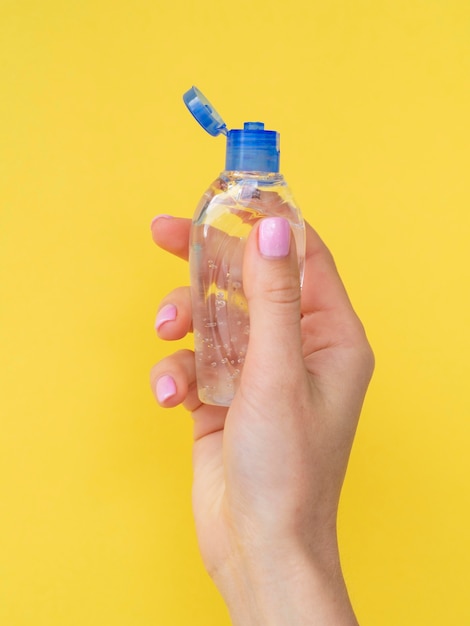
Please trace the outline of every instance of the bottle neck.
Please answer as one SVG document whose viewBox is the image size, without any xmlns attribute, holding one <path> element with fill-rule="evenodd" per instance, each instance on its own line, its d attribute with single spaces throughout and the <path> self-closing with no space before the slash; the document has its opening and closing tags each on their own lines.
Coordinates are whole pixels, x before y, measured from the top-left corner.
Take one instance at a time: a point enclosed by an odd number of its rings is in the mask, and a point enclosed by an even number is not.
<svg viewBox="0 0 470 626">
<path fill-rule="evenodd" d="M 234 182 L 244 180 L 249 180 L 261 182 L 267 184 L 278 184 L 284 182 L 284 176 L 279 172 L 250 171 L 232 170 L 226 170 L 221 173 L 220 177 L 225 180 Z"/>
</svg>

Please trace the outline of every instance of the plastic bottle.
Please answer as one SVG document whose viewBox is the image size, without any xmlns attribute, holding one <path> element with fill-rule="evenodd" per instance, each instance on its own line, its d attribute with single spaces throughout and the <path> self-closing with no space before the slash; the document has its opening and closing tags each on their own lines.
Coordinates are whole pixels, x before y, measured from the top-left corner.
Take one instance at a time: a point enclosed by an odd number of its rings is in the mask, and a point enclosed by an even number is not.
<svg viewBox="0 0 470 626">
<path fill-rule="evenodd" d="M 210 186 L 199 202 L 192 222 L 189 259 L 197 381 L 200 400 L 208 404 L 229 406 L 239 385 L 249 340 L 249 312 L 243 289 L 242 270 L 244 247 L 250 231 L 259 219 L 269 216 L 285 217 L 289 222 L 295 238 L 301 281 L 303 276 L 305 248 L 305 232 L 303 218 L 279 169 L 279 133 L 264 129 L 264 124 L 257 122 L 247 122 L 241 130 L 228 130 L 221 117 L 198 89 L 193 86 L 183 97 L 188 109 L 208 133 L 214 136 L 224 134 L 227 138 L 226 162 L 225 169 Z"/>
</svg>

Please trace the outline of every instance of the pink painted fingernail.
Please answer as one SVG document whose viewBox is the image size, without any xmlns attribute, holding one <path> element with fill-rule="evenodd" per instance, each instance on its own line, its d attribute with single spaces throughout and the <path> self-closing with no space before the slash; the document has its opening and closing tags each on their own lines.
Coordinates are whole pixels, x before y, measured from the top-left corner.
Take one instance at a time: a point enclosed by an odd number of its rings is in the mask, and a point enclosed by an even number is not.
<svg viewBox="0 0 470 626">
<path fill-rule="evenodd" d="M 162 218 L 167 219 L 171 219 L 172 217 L 171 215 L 165 214 L 161 214 L 154 217 L 151 222 L 151 229 L 155 223 L 160 219 Z"/>
<path fill-rule="evenodd" d="M 274 217 L 272 218 L 266 218 L 262 220 L 259 229 L 259 249 L 261 254 L 267 258 L 281 258 L 285 257 L 289 254 L 290 244 L 290 226 L 288 221 L 283 218 Z"/>
<path fill-rule="evenodd" d="M 163 403 L 172 397 L 176 394 L 176 384 L 173 378 L 169 375 L 165 375 L 158 379 L 156 386 L 156 392 L 159 403 Z"/>
<path fill-rule="evenodd" d="M 171 304 L 167 304 L 158 312 L 155 323 L 155 329 L 158 331 L 163 324 L 170 321 L 175 321 L 177 314 L 177 310 L 175 306 Z"/>
</svg>

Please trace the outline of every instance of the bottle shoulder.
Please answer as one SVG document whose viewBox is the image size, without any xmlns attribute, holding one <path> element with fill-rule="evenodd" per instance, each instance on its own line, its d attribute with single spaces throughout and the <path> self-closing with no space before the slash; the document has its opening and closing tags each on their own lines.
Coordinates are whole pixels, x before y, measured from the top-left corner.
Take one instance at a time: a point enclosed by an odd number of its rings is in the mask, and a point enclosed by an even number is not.
<svg viewBox="0 0 470 626">
<path fill-rule="evenodd" d="M 216 216 L 226 212 L 247 212 L 254 217 L 275 216 L 283 216 L 296 224 L 302 221 L 300 211 L 282 174 L 269 174 L 257 172 L 230 172 L 224 171 L 214 180 L 202 197 L 196 209 L 193 222 L 211 223 Z"/>
</svg>

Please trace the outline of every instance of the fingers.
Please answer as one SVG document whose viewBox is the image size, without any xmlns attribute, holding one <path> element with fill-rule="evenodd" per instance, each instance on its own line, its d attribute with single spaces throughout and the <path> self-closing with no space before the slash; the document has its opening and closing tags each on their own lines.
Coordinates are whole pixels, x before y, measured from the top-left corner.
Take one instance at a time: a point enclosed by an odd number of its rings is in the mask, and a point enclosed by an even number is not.
<svg viewBox="0 0 470 626">
<path fill-rule="evenodd" d="M 161 303 L 155 321 L 155 329 L 160 338 L 167 340 L 176 340 L 185 337 L 192 329 L 192 314 L 190 296 L 190 292 L 188 287 L 180 287 L 168 294 Z"/>
<path fill-rule="evenodd" d="M 167 408 L 174 407 L 183 403 L 188 410 L 194 410 L 201 404 L 197 396 L 194 354 L 191 350 L 181 350 L 167 357 L 161 361 L 152 368 L 150 378 L 152 390 L 159 404 L 163 407 Z"/>
<path fill-rule="evenodd" d="M 151 225 L 152 238 L 159 247 L 187 261 L 189 250 L 189 235 L 191 224 L 191 220 L 183 218 L 178 218 L 166 215 L 161 215 L 154 218 Z"/>
<path fill-rule="evenodd" d="M 330 252 L 316 232 L 306 223 L 306 251 L 304 284 L 301 292 L 295 245 L 288 223 L 281 218 L 267 218 L 260 221 L 253 229 L 246 246 L 243 267 L 243 284 L 249 302 L 250 318 L 250 336 L 249 351 L 244 369 L 250 371 L 250 376 L 271 376 L 274 369 L 282 376 L 290 368 L 292 372 L 298 371 L 299 359 L 333 345 L 346 344 L 364 347 L 364 353 L 370 353 L 364 330 L 352 307 Z M 156 321 L 157 334 L 164 340 L 181 339 L 191 330 L 191 306 L 188 288 L 180 288 L 168 295 L 161 304 Z M 152 236 L 158 246 L 187 260 L 191 223 L 189 219 L 162 216 L 152 221 Z M 166 387 L 160 382 L 160 395 L 164 406 L 176 406 L 179 397 L 168 378 Z M 284 368 L 275 367 L 280 361 L 288 366 Z"/>
<path fill-rule="evenodd" d="M 150 376 L 152 390 L 159 404 L 164 408 L 172 408 L 182 404 L 187 410 L 193 414 L 194 422 L 194 440 L 197 441 L 209 434 L 223 430 L 227 411 L 226 407 L 210 406 L 202 404 L 198 396 L 197 389 L 194 352 L 187 350 L 181 350 L 165 358 L 153 367 Z M 220 441 L 215 445 L 220 446 Z"/>
</svg>

